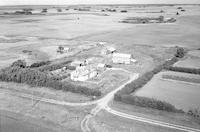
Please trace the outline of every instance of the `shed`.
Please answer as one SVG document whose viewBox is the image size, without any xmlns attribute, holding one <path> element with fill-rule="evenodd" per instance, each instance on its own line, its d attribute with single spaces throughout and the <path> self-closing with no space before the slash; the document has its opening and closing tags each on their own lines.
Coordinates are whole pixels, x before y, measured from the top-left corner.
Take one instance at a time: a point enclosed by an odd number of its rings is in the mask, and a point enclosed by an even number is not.
<svg viewBox="0 0 200 132">
<path fill-rule="evenodd" d="M 130 64 L 131 62 L 132 55 L 130 54 L 118 53 L 114 53 L 112 59 L 113 63 L 127 64 Z"/>
</svg>

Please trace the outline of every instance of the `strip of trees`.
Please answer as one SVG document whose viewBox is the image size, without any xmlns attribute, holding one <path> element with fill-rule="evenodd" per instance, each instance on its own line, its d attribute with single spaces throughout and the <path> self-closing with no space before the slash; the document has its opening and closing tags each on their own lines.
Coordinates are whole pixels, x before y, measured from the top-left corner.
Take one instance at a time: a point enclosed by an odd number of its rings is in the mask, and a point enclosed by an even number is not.
<svg viewBox="0 0 200 132">
<path fill-rule="evenodd" d="M 86 87 L 74 85 L 69 82 L 62 82 L 58 80 L 57 79 L 57 78 L 50 76 L 45 72 L 43 72 L 35 68 L 26 67 L 26 63 L 24 61 L 20 60 L 14 62 L 11 66 L 0 70 L 0 80 L 3 81 L 9 82 L 24 83 L 33 86 L 48 87 L 53 88 L 59 90 L 69 91 L 71 92 L 83 94 L 89 96 L 101 96 L 101 92 L 99 90 L 95 89 L 91 89 Z"/>
<path fill-rule="evenodd" d="M 164 68 L 167 70 L 178 72 L 182 72 L 187 73 L 196 74 L 200 75 L 200 69 L 190 68 L 182 67 L 171 66 Z"/>
<path fill-rule="evenodd" d="M 200 79 L 195 78 L 185 77 L 173 75 L 162 75 L 162 78 L 165 79 L 169 79 L 174 80 L 187 82 L 196 83 L 200 83 Z"/>
</svg>

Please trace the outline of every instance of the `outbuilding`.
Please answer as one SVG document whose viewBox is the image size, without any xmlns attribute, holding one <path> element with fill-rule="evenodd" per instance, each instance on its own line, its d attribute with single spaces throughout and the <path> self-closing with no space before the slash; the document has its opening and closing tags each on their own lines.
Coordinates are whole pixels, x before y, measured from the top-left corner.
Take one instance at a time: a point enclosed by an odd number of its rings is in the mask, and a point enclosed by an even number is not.
<svg viewBox="0 0 200 132">
<path fill-rule="evenodd" d="M 118 53 L 114 53 L 112 59 L 113 63 L 126 64 L 130 64 L 131 62 L 132 55 L 130 54 Z"/>
</svg>

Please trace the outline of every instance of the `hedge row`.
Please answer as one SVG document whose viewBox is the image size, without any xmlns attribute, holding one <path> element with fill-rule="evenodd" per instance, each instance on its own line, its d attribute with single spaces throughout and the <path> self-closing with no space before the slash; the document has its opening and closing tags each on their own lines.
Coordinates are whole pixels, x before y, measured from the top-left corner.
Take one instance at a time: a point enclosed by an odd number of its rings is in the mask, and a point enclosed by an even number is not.
<svg viewBox="0 0 200 132">
<path fill-rule="evenodd" d="M 183 77 L 174 75 L 162 75 L 163 80 L 164 79 L 168 79 L 181 81 L 188 82 L 196 83 L 200 83 L 200 79 L 194 78 Z"/>
<path fill-rule="evenodd" d="M 47 74 L 36 69 L 27 68 L 23 68 L 18 66 L 12 66 L 14 67 L 9 67 L 1 70 L 0 73 L 0 80 L 3 81 L 11 82 L 24 83 L 28 84 L 32 86 L 50 87 L 56 89 L 60 90 L 69 91 L 76 93 L 84 94 L 90 96 L 101 96 L 101 92 L 99 90 L 87 88 L 88 87 L 78 86 L 74 85 L 68 82 L 61 82 L 56 79 L 57 78 L 52 77 Z"/>
<path fill-rule="evenodd" d="M 38 68 L 38 70 L 43 72 L 44 71 L 53 71 L 59 69 L 60 69 L 66 66 L 73 61 L 67 61 L 65 62 L 55 64 L 47 65 L 46 65 Z"/>
<path fill-rule="evenodd" d="M 121 90 L 116 93 L 114 97 L 115 100 L 134 105 L 138 105 L 138 106 L 154 108 L 155 109 L 168 111 L 173 112 L 182 112 L 182 111 L 177 109 L 172 105 L 168 103 L 161 101 L 156 100 L 154 99 L 143 97 L 137 97 L 130 94 L 134 92 L 137 90 L 142 87 L 149 81 L 153 78 L 153 76 L 165 68 L 166 68 L 172 65 L 176 62 L 178 61 L 177 57 L 173 57 L 172 59 L 168 60 L 164 63 L 163 64 L 158 66 L 151 71 L 148 72 L 144 74 L 134 81 L 128 84 Z"/>
<path fill-rule="evenodd" d="M 196 74 L 200 75 L 200 69 L 191 68 L 179 67 L 173 66 L 168 67 L 164 68 L 171 71 L 182 72 L 187 73 Z"/>
<path fill-rule="evenodd" d="M 183 111 L 181 110 L 176 109 L 174 106 L 166 102 L 157 100 L 152 98 L 143 97 L 128 95 L 124 95 L 122 96 L 120 101 L 124 103 L 138 106 L 151 108 L 155 109 L 162 110 L 170 112 L 178 112 L 183 113 Z"/>
</svg>

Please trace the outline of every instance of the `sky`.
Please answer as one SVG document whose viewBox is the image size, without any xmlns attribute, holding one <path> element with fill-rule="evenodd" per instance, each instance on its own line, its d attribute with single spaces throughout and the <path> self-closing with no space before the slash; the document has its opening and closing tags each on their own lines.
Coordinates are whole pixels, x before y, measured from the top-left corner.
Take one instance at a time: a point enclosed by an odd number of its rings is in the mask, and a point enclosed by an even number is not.
<svg viewBox="0 0 200 132">
<path fill-rule="evenodd" d="M 200 4 L 200 0 L 0 0 L 0 5 L 56 5 L 73 4 Z"/>
</svg>

